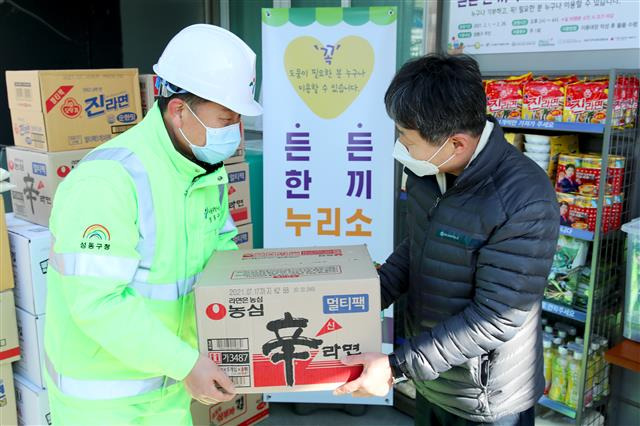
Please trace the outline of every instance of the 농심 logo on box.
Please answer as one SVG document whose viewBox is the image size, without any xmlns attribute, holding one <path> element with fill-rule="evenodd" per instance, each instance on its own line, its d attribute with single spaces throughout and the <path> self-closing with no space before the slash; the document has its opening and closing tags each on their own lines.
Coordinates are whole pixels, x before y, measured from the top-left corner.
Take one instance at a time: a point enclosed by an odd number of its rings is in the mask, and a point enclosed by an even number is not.
<svg viewBox="0 0 640 426">
<path fill-rule="evenodd" d="M 323 310 L 324 314 L 335 314 L 358 313 L 369 312 L 369 298 L 367 294 L 353 294 L 351 295 L 333 295 L 323 296 Z"/>
</svg>

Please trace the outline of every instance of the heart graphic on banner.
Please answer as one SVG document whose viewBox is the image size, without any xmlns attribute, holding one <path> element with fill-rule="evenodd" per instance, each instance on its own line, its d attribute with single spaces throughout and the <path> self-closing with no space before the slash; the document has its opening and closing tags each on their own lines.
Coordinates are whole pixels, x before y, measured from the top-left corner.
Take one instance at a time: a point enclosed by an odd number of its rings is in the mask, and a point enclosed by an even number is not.
<svg viewBox="0 0 640 426">
<path fill-rule="evenodd" d="M 354 36 L 348 36 L 341 39 L 336 43 L 325 45 L 314 37 L 304 36 L 292 40 L 286 48 L 284 60 L 285 71 L 294 89 L 307 106 L 319 117 L 332 120 L 340 115 L 357 99 L 369 80 L 374 66 L 374 52 L 369 42 L 362 37 Z"/>
</svg>

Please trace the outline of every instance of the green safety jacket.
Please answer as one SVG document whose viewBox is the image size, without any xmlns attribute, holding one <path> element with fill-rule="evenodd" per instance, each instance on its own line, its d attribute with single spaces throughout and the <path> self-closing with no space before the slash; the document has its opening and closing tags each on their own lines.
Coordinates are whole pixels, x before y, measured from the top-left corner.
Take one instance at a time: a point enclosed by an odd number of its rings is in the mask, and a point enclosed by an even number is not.
<svg viewBox="0 0 640 426">
<path fill-rule="evenodd" d="M 228 177 L 223 166 L 208 172 L 176 151 L 168 135 L 157 103 L 140 124 L 89 153 L 58 188 L 53 205 L 50 226 L 53 239 L 47 280 L 48 290 L 45 342 L 47 372 L 59 391 L 68 397 L 96 400 L 136 397 L 140 399 L 185 378 L 194 366 L 198 356 L 193 293 L 192 286 L 214 251 L 238 249 L 232 238 L 238 233 L 229 215 L 227 191 Z"/>
</svg>

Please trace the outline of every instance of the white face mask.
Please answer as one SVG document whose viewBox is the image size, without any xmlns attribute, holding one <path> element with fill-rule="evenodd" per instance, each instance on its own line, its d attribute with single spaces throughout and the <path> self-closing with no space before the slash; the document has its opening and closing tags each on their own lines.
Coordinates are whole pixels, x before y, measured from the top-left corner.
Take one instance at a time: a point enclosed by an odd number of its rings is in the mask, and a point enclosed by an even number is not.
<svg viewBox="0 0 640 426">
<path fill-rule="evenodd" d="M 240 124 L 238 123 L 221 128 L 213 128 L 207 127 L 193 111 L 187 103 L 184 104 L 197 120 L 206 130 L 206 140 L 204 146 L 199 146 L 192 143 L 187 137 L 181 128 L 178 129 L 182 136 L 189 144 L 192 151 L 197 159 L 201 161 L 212 165 L 221 162 L 230 157 L 234 154 L 241 142 Z"/>
<path fill-rule="evenodd" d="M 455 153 L 453 154 L 445 161 L 438 166 L 430 162 L 444 147 L 450 139 L 447 139 L 435 153 L 427 160 L 418 160 L 412 157 L 406 147 L 398 139 L 395 144 L 393 154 L 394 158 L 408 168 L 415 174 L 420 177 L 431 175 L 435 175 L 439 173 L 439 168 L 446 164 L 455 157 Z"/>
</svg>

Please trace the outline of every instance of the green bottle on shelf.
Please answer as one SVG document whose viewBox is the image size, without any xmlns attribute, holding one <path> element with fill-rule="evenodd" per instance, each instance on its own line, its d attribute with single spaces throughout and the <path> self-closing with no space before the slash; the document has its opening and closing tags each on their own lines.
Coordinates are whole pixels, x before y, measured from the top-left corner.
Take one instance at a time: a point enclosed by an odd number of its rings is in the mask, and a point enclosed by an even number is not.
<svg viewBox="0 0 640 426">
<path fill-rule="evenodd" d="M 572 360 L 568 363 L 567 378 L 567 387 L 565 404 L 576 410 L 579 399 L 579 384 L 581 367 L 582 353 L 580 352 L 574 352 Z"/>
<path fill-rule="evenodd" d="M 544 394 L 547 395 L 551 387 L 552 375 L 552 367 L 553 363 L 554 355 L 552 347 L 552 341 L 548 340 L 543 340 L 543 351 L 544 367 L 545 385 Z"/>
<path fill-rule="evenodd" d="M 595 371 L 593 391 L 593 400 L 596 401 L 602 398 L 603 394 L 603 382 L 604 366 L 603 362 L 604 360 L 601 354 L 600 347 L 600 343 L 594 342 L 591 346 L 593 353 L 592 357 L 595 365 Z"/>
<path fill-rule="evenodd" d="M 602 388 L 602 393 L 606 398 L 610 393 L 610 387 L 609 383 L 610 377 L 610 364 L 606 360 L 604 356 L 609 347 L 609 341 L 605 338 L 601 338 L 599 343 L 601 352 L 601 361 L 603 366 L 602 371 L 603 371 Z"/>
<path fill-rule="evenodd" d="M 565 401 L 567 387 L 568 351 L 566 347 L 560 346 L 558 349 L 558 357 L 553 364 L 552 373 L 552 384 L 549 393 L 549 398 L 556 401 L 564 403 Z"/>
<path fill-rule="evenodd" d="M 586 380 L 585 406 L 590 407 L 595 399 L 598 397 L 598 370 L 600 366 L 599 358 L 597 352 L 599 349 L 599 345 L 595 342 L 591 344 L 588 354 L 587 365 Z"/>
</svg>

